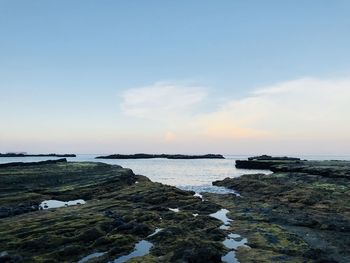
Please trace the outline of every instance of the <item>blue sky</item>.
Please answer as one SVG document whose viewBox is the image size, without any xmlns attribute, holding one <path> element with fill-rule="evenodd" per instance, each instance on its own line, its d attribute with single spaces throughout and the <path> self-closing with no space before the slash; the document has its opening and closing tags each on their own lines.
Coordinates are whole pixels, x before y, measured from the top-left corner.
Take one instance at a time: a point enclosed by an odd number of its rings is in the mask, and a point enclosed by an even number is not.
<svg viewBox="0 0 350 263">
<path fill-rule="evenodd" d="M 163 1 L 32 1 L 0 0 L 0 115 L 3 124 L 0 133 L 0 151 L 17 151 L 132 152 L 136 151 L 197 152 L 215 151 L 228 153 L 261 152 L 312 153 L 347 153 L 350 138 L 342 135 L 348 130 L 347 117 L 340 118 L 339 114 L 350 111 L 342 98 L 349 98 L 350 44 L 350 1 L 321 1 Z M 249 110 L 266 111 L 266 103 L 237 109 L 237 105 L 251 98 L 257 90 L 270 90 L 277 85 L 284 87 L 290 83 L 300 96 L 306 95 L 299 90 L 308 89 L 311 95 L 318 91 L 317 85 L 325 87 L 312 108 L 307 108 L 308 101 L 304 101 L 300 108 L 310 115 L 311 122 L 315 109 L 325 110 L 321 103 L 331 103 L 330 109 L 324 112 L 329 118 L 314 124 L 315 129 L 324 125 L 336 127 L 325 134 L 310 138 L 315 132 L 299 123 L 282 131 L 280 127 L 285 126 L 283 116 L 276 116 L 269 112 L 258 121 L 269 117 L 282 120 L 276 123 L 252 121 L 253 117 L 241 117 Z M 324 99 L 327 91 L 334 88 L 340 96 L 329 102 Z M 288 95 L 275 100 L 276 96 L 268 97 L 268 103 L 283 103 Z M 231 128 L 224 127 L 210 132 L 213 126 L 220 127 L 228 123 Z M 191 148 L 187 141 L 196 141 Z M 319 146 L 319 141 L 326 142 L 324 147 Z M 173 95 L 174 103 L 166 100 Z M 158 101 L 167 101 L 166 105 L 159 104 Z M 216 123 L 221 117 L 223 123 Z M 336 136 L 340 141 L 334 142 Z"/>
</svg>

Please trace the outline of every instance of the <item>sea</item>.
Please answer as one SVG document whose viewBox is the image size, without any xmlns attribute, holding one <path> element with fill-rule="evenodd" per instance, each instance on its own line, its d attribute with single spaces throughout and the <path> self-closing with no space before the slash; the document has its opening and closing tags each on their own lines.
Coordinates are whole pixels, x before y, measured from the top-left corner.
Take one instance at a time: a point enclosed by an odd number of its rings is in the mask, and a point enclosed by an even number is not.
<svg viewBox="0 0 350 263">
<path fill-rule="evenodd" d="M 78 154 L 75 158 L 67 158 L 68 161 L 91 162 L 102 162 L 115 165 L 119 165 L 123 167 L 132 169 L 134 173 L 146 176 L 152 180 L 152 181 L 174 186 L 186 190 L 191 190 L 196 192 L 233 193 L 233 191 L 222 187 L 217 187 L 212 185 L 212 181 L 221 180 L 228 177 L 232 178 L 246 174 L 261 173 L 267 174 L 272 172 L 268 170 L 257 170 L 237 169 L 235 166 L 235 160 L 244 160 L 252 155 L 224 155 L 225 159 L 167 159 L 163 158 L 147 159 L 127 159 L 123 160 L 111 159 L 94 159 L 100 155 L 94 154 Z M 0 163 L 19 162 L 33 162 L 60 159 L 53 157 L 0 157 Z M 350 160 L 350 155 L 302 155 L 300 156 L 291 156 L 309 160 Z"/>
</svg>

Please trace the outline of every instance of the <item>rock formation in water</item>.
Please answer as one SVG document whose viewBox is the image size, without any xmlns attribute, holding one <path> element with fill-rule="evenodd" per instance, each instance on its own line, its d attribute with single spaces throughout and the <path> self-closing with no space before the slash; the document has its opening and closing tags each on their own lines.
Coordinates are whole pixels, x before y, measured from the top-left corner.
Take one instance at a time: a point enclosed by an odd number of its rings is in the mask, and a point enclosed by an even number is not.
<svg viewBox="0 0 350 263">
<path fill-rule="evenodd" d="M 53 153 L 49 154 L 35 154 L 17 153 L 0 153 L 0 157 L 64 157 L 68 158 L 69 157 L 76 157 L 76 155 L 74 154 L 57 154 Z"/>
<path fill-rule="evenodd" d="M 67 162 L 67 160 L 66 158 L 63 158 L 55 160 L 50 160 L 35 162 L 18 162 L 6 163 L 0 164 L 0 168 L 11 167 L 20 167 L 41 165 L 48 164 L 65 163 Z"/>
<path fill-rule="evenodd" d="M 287 157 L 274 157 L 266 155 L 261 155 L 263 156 L 257 156 L 248 158 L 248 160 L 236 160 L 236 168 L 251 169 L 269 169 L 273 166 L 277 164 L 290 164 L 299 163 L 301 160 L 299 158 Z"/>
<path fill-rule="evenodd" d="M 105 156 L 99 156 L 95 158 L 98 159 L 146 159 L 157 158 L 176 159 L 224 159 L 224 156 L 223 156 L 219 154 L 213 154 L 197 155 L 193 155 L 173 154 L 146 154 L 140 153 L 138 154 L 132 154 L 128 155 L 122 154 L 116 154 Z"/>
</svg>

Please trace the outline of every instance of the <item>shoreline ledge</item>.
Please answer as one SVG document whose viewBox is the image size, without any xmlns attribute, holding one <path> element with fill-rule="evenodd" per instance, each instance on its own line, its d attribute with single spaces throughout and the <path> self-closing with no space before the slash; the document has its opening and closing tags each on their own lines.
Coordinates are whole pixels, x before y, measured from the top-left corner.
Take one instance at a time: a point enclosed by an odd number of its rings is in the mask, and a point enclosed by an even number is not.
<svg viewBox="0 0 350 263">
<path fill-rule="evenodd" d="M 153 182 L 144 176 L 135 174 L 129 169 L 116 165 L 111 165 L 100 162 L 61 162 L 57 162 L 29 164 L 23 167 L 10 164 L 0 170 L 0 262 L 84 262 L 88 256 L 99 254 L 88 262 L 102 263 L 115 261 L 133 253 L 139 244 L 152 244 L 152 249 L 141 255 L 137 262 L 189 262 L 204 263 L 208 262 L 219 263 L 226 252 L 222 244 L 226 235 L 224 231 L 219 229 L 221 222 L 208 216 L 220 209 L 220 205 L 193 196 L 194 192 L 181 190 L 175 187 Z M 48 200 L 55 200 L 69 204 L 73 200 L 85 200 L 76 205 L 40 210 L 40 204 Z M 178 208 L 179 212 L 170 211 L 169 206 Z"/>
<path fill-rule="evenodd" d="M 332 262 L 345 263 L 350 262 L 350 207 L 350 161 L 327 160 L 323 161 L 305 160 L 283 157 L 269 157 L 263 156 L 237 161 L 236 167 L 251 169 L 268 169 L 273 172 L 269 174 L 247 174 L 234 178 L 228 178 L 213 182 L 213 185 L 229 188 L 239 192 L 243 198 L 230 199 L 220 196 L 205 197 L 210 201 L 217 203 L 230 210 L 230 214 L 234 220 L 233 231 L 248 239 L 248 245 L 254 249 L 246 250 L 242 249 L 237 251 L 237 256 L 241 262 L 252 262 L 251 259 L 256 259 L 256 262 Z M 268 253 L 259 253 L 259 251 L 268 251 Z M 282 253 L 283 257 L 279 258 Z"/>
<path fill-rule="evenodd" d="M 218 154 L 214 154 L 194 155 L 172 154 L 149 154 L 140 153 L 136 154 L 115 154 L 104 156 L 99 156 L 94 158 L 97 159 L 150 159 L 157 158 L 176 159 L 225 159 L 224 155 Z"/>
<path fill-rule="evenodd" d="M 264 169 L 269 170 L 273 169 L 274 166 L 282 164 L 286 165 L 289 164 L 295 164 L 300 163 L 303 161 L 299 158 L 289 157 L 274 157 L 267 155 L 260 155 L 262 156 L 249 157 L 248 160 L 236 160 L 235 165 L 236 168 L 245 169 Z"/>
<path fill-rule="evenodd" d="M 39 166 L 47 164 L 52 164 L 67 163 L 67 159 L 65 158 L 60 158 L 62 159 L 53 160 L 49 160 L 34 162 L 13 162 L 0 164 L 0 168 L 17 167 L 35 166 Z"/>
</svg>

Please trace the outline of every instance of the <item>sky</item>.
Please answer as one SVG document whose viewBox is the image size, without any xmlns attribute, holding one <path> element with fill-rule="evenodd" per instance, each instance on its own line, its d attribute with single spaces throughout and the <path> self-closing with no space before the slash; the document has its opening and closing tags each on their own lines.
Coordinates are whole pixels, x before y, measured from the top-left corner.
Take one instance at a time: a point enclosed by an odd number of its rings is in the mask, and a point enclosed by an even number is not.
<svg viewBox="0 0 350 263">
<path fill-rule="evenodd" d="M 55 152 L 60 153 L 133 153 L 138 152 L 161 153 L 284 154 L 350 154 L 350 0 L 310 0 L 306 1 L 252 0 L 178 0 L 118 1 L 98 0 L 52 1 L 0 0 L 0 152 L 23 151 L 33 153 Z"/>
</svg>

